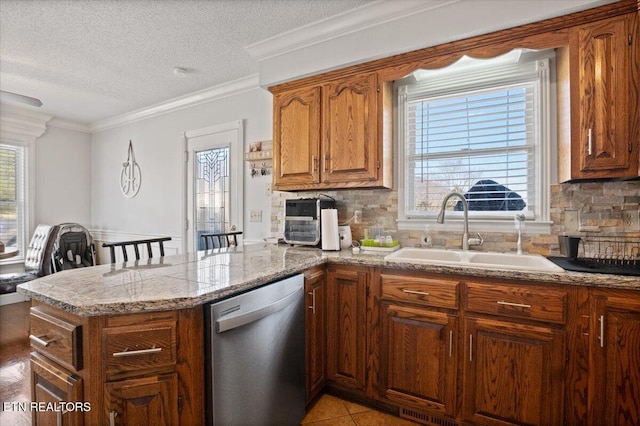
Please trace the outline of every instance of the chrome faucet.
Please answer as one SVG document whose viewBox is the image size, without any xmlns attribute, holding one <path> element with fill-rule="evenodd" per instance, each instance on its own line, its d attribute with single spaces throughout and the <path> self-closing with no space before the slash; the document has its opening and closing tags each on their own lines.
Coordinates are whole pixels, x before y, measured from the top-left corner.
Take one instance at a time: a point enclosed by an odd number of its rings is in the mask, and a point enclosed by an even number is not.
<svg viewBox="0 0 640 426">
<path fill-rule="evenodd" d="M 462 239 L 462 250 L 467 251 L 470 245 L 482 245 L 483 239 L 478 232 L 478 238 L 469 239 L 468 216 L 468 205 L 467 201 L 463 195 L 457 192 L 452 192 L 447 194 L 443 200 L 441 208 L 436 221 L 440 224 L 444 223 L 446 205 L 449 199 L 454 196 L 460 198 L 463 207 L 464 219 L 464 227 Z"/>
</svg>

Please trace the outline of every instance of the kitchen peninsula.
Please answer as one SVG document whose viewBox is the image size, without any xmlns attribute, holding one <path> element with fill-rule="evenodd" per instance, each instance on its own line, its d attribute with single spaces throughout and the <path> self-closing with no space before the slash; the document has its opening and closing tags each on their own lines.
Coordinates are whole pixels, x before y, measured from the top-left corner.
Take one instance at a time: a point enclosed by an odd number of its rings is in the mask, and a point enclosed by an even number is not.
<svg viewBox="0 0 640 426">
<path fill-rule="evenodd" d="M 62 413 L 63 424 L 124 424 L 152 412 L 170 424 L 204 424 L 204 347 L 203 304 L 238 294 L 299 272 L 305 272 L 307 304 L 314 307 L 313 314 L 324 311 L 318 323 L 307 321 L 307 351 L 316 350 L 315 356 L 307 355 L 307 369 L 317 371 L 317 377 L 307 381 L 356 400 L 385 407 L 408 418 L 426 413 L 438 419 L 477 421 L 505 415 L 515 423 L 525 420 L 533 424 L 566 422 L 606 415 L 590 411 L 584 401 L 576 401 L 573 395 L 591 386 L 610 386 L 586 377 L 597 376 L 609 366 L 585 368 L 590 352 L 599 347 L 601 315 L 610 316 L 613 326 L 607 326 L 604 342 L 615 338 L 622 308 L 627 308 L 624 321 L 636 324 L 640 319 L 640 287 L 637 277 L 575 273 L 547 273 L 386 262 L 381 256 L 277 246 L 247 246 L 241 251 L 184 254 L 145 261 L 101 266 L 58 273 L 20 286 L 18 291 L 32 298 L 31 329 L 34 398 L 39 401 L 88 401 L 92 411 Z M 497 405 L 495 414 L 468 402 L 472 382 L 479 390 L 488 385 L 461 360 L 469 358 L 468 334 L 475 338 L 473 359 L 479 359 L 489 347 L 510 344 L 536 350 L 534 357 L 510 352 L 513 364 L 538 368 L 536 378 L 514 376 L 514 387 L 537 386 L 541 393 L 549 389 L 553 398 L 539 398 L 534 411 Z M 404 338 L 430 339 L 433 350 L 421 374 L 434 375 L 444 392 L 414 388 L 412 378 L 390 374 L 405 369 L 417 378 L 416 359 L 395 357 L 394 348 L 403 343 L 399 327 L 405 327 Z M 630 344 L 609 353 L 629 365 L 636 363 Z M 614 403 L 619 410 L 633 409 L 625 401 L 639 401 L 638 395 Z M 112 357 L 126 351 L 140 351 L 138 356 Z M 45 416 L 57 413 L 36 413 L 36 425 Z M 507 301 L 513 305 L 496 305 L 492 298 Z M 638 332 L 626 336 L 638 344 Z M 456 409 L 458 399 L 462 399 L 462 409 Z M 476 368 L 491 368 L 478 362 Z M 531 305 L 529 309 L 512 304 Z"/>
</svg>

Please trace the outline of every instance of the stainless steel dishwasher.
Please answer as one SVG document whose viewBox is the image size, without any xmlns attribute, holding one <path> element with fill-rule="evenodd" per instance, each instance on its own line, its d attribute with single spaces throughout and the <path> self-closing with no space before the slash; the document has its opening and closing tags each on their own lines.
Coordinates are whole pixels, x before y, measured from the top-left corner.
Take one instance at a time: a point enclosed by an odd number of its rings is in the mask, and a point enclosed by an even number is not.
<svg viewBox="0 0 640 426">
<path fill-rule="evenodd" d="M 206 374 L 207 404 L 206 408 L 207 424 L 221 426 L 299 425 L 305 413 L 304 296 L 304 277 L 300 274 L 267 285 L 243 294 L 205 306 L 206 329 Z"/>
</svg>

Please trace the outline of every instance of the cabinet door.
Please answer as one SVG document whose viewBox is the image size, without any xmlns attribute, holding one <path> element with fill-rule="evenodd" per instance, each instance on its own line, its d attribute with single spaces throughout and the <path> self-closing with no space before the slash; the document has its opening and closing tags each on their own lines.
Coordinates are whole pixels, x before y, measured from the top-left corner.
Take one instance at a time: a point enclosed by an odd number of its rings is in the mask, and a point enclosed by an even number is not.
<svg viewBox="0 0 640 426">
<path fill-rule="evenodd" d="M 628 18 L 623 16 L 583 26 L 578 32 L 579 54 L 579 110 L 579 128 L 573 151 L 579 155 L 580 175 L 575 177 L 632 177 L 638 175 L 637 147 L 632 147 L 639 142 L 631 140 L 629 111 L 630 95 L 630 62 L 631 49 L 636 48 L 629 41 L 630 35 Z M 634 162 L 631 157 L 632 151 L 636 157 Z"/>
<path fill-rule="evenodd" d="M 112 425 L 174 425 L 178 423 L 177 375 L 174 373 L 165 375 L 110 382 L 105 385 L 106 397 L 105 415 L 107 416 L 105 423 Z"/>
<path fill-rule="evenodd" d="M 312 87 L 276 95 L 274 99 L 274 188 L 280 190 L 288 189 L 293 186 L 300 190 L 302 185 L 316 184 L 320 182 L 319 162 L 320 152 L 320 87 Z"/>
<path fill-rule="evenodd" d="M 506 321 L 498 321 L 486 319 L 466 319 L 465 324 L 465 353 L 463 361 L 464 386 L 463 419 L 475 424 L 490 425 L 524 424 L 529 425 L 561 425 L 563 421 L 563 408 L 565 356 L 565 333 L 548 327 L 527 325 Z"/>
<path fill-rule="evenodd" d="M 376 74 L 373 73 L 327 84 L 323 88 L 323 107 L 322 172 L 322 181 L 327 183 L 350 182 L 369 182 L 378 180 L 378 172 L 380 165 L 379 159 L 377 132 L 377 83 Z"/>
<path fill-rule="evenodd" d="M 344 387 L 365 392 L 366 378 L 366 344 L 365 337 L 367 274 L 365 268 L 354 268 L 341 266 L 328 269 L 327 278 L 328 299 L 327 304 L 327 344 L 328 348 L 327 365 L 327 379 Z"/>
<path fill-rule="evenodd" d="M 617 297 L 597 296 L 593 298 L 593 309 L 591 341 L 590 385 L 589 389 L 590 409 L 590 425 L 635 425 L 640 424 L 640 347 L 640 296 L 635 292 L 630 292 L 625 295 L 621 294 Z"/>
<path fill-rule="evenodd" d="M 402 405 L 410 405 L 420 409 L 428 409 L 452 416 L 455 414 L 457 355 L 457 351 L 454 346 L 457 341 L 457 318 L 441 312 L 433 311 L 423 307 L 408 307 L 385 302 L 381 306 L 382 333 L 380 351 L 380 392 L 382 396 Z"/>
<path fill-rule="evenodd" d="M 83 406 L 74 405 L 74 410 L 67 409 L 63 403 L 83 404 L 83 387 L 81 378 L 67 371 L 38 353 L 32 352 L 31 357 L 32 400 L 47 407 L 55 407 L 51 409 L 32 411 L 33 425 L 83 425 Z M 92 407 L 86 407 L 87 411 Z"/>
<path fill-rule="evenodd" d="M 313 399 L 324 386 L 326 379 L 326 303 L 327 289 L 325 279 L 324 268 L 317 268 L 305 273 L 305 287 L 307 308 L 306 313 L 306 361 L 307 383 L 307 402 Z"/>
</svg>

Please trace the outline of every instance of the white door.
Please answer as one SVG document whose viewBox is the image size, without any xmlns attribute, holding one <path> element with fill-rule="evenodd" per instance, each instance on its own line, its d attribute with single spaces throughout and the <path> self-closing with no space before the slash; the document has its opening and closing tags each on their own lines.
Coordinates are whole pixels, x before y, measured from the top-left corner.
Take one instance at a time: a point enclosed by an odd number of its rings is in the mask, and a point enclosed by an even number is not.
<svg viewBox="0 0 640 426">
<path fill-rule="evenodd" d="M 200 236 L 201 234 L 243 230 L 243 160 L 242 155 L 244 143 L 242 120 L 202 129 L 185 132 L 186 176 L 185 234 L 183 239 L 186 253 L 204 249 Z"/>
</svg>

